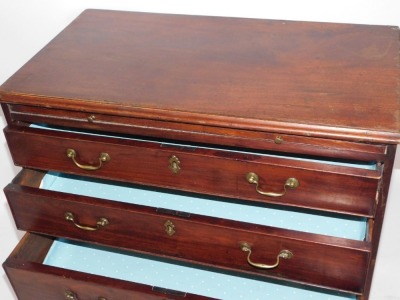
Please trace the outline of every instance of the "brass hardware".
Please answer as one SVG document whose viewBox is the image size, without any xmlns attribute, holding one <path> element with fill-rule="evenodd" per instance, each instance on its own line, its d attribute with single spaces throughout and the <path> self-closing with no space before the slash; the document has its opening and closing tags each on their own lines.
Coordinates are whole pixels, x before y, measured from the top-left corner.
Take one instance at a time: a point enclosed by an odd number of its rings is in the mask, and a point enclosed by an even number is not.
<svg viewBox="0 0 400 300">
<path fill-rule="evenodd" d="M 272 197 L 280 197 L 286 194 L 287 188 L 296 189 L 299 185 L 299 181 L 295 178 L 288 178 L 285 183 L 283 192 L 279 193 L 271 192 L 266 192 L 259 190 L 259 177 L 256 173 L 252 172 L 248 172 L 246 176 L 247 181 L 251 184 L 255 184 L 256 186 L 256 190 L 259 194 Z"/>
<path fill-rule="evenodd" d="M 95 227 L 83 225 L 76 223 L 74 214 L 70 212 L 66 212 L 64 215 L 64 216 L 67 221 L 71 221 L 77 228 L 88 231 L 95 231 L 109 224 L 109 223 L 108 219 L 104 218 L 100 218 L 97 222 Z"/>
<path fill-rule="evenodd" d="M 64 295 L 65 295 L 65 299 L 68 300 L 78 300 L 78 299 L 75 293 L 72 292 L 67 290 Z M 103 297 L 98 297 L 98 300 L 107 300 L 107 298 Z"/>
<path fill-rule="evenodd" d="M 164 224 L 166 233 L 170 236 L 174 235 L 176 231 L 175 230 L 175 225 L 169 220 L 167 220 Z"/>
<path fill-rule="evenodd" d="M 84 165 L 79 163 L 76 159 L 77 154 L 75 150 L 73 149 L 67 149 L 66 154 L 67 152 L 67 157 L 72 159 L 75 165 L 82 169 L 92 171 L 100 169 L 102 166 L 103 162 L 107 162 L 111 159 L 108 153 L 100 153 L 99 158 L 99 165 L 95 166 L 89 165 Z"/>
<path fill-rule="evenodd" d="M 65 294 L 65 299 L 68 300 L 77 300 L 76 294 L 68 290 L 66 290 L 64 296 Z"/>
<path fill-rule="evenodd" d="M 278 135 L 277 137 L 276 135 L 275 141 L 274 139 L 275 144 L 280 144 L 284 141 L 283 140 L 282 136 Z"/>
<path fill-rule="evenodd" d="M 248 252 L 247 259 L 247 261 L 251 266 L 262 269 L 272 269 L 277 267 L 280 263 L 280 259 L 290 259 L 293 257 L 293 253 L 291 251 L 287 250 L 281 250 L 279 253 L 276 258 L 276 262 L 274 264 L 270 265 L 259 263 L 255 263 L 251 261 L 250 257 L 252 252 L 251 247 L 248 243 L 244 242 L 240 244 L 241 251 Z"/>
<path fill-rule="evenodd" d="M 93 123 L 96 118 L 95 115 L 91 115 L 87 118 L 88 122 Z"/>
<path fill-rule="evenodd" d="M 169 169 L 175 174 L 179 173 L 180 169 L 180 163 L 179 158 L 174 155 L 170 157 L 169 162 Z"/>
</svg>

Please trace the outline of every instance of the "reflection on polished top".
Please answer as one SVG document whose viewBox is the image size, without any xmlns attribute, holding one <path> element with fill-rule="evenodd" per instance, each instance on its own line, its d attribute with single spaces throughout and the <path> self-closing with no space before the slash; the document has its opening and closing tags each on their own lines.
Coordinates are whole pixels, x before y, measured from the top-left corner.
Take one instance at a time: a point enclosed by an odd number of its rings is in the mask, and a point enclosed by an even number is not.
<svg viewBox="0 0 400 300">
<path fill-rule="evenodd" d="M 0 96 L 3 101 L 19 103 L 34 103 L 48 107 L 143 118 L 216 126 L 317 136 L 354 140 L 386 140 L 393 143 L 400 141 L 400 104 L 398 96 L 399 28 L 387 26 L 357 25 L 303 22 L 288 22 L 265 20 L 154 14 L 87 10 L 0 88 Z"/>
</svg>

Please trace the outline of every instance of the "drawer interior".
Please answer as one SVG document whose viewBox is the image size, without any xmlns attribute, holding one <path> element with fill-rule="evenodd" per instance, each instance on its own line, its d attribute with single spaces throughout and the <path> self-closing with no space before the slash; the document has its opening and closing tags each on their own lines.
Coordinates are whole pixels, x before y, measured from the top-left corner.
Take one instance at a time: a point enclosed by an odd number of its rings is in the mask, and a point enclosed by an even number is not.
<svg viewBox="0 0 400 300">
<path fill-rule="evenodd" d="M 153 207 L 232 220 L 287 229 L 331 236 L 355 240 L 364 240 L 367 229 L 367 218 L 353 217 L 330 213 L 321 213 L 291 209 L 267 205 L 247 205 L 237 200 L 207 196 L 198 196 L 193 194 L 173 192 L 154 188 L 148 189 L 139 186 L 116 182 L 73 175 L 49 172 L 44 177 L 41 183 L 41 189 L 99 198 L 109 200 Z"/>
<path fill-rule="evenodd" d="M 53 243 L 44 261 L 45 265 L 83 272 L 118 279 L 130 281 L 157 287 L 196 294 L 219 299 L 312 299 L 326 300 L 356 299 L 354 295 L 337 295 L 314 290 L 300 288 L 296 286 L 288 286 L 271 282 L 261 281 L 248 278 L 237 277 L 229 274 L 216 273 L 205 269 L 196 269 L 189 266 L 172 264 L 166 261 L 158 261 L 145 256 L 94 245 L 69 241 L 64 239 L 58 239 Z"/>
</svg>

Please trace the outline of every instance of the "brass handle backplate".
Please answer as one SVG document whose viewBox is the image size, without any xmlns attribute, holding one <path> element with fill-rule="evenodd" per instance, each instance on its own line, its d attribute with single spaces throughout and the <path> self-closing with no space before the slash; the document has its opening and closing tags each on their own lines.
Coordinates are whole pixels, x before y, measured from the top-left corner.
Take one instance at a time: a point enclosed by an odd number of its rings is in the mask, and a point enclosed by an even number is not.
<svg viewBox="0 0 400 300">
<path fill-rule="evenodd" d="M 82 225 L 76 222 L 74 214 L 70 212 L 67 212 L 64 214 L 65 220 L 72 222 L 77 228 L 88 231 L 96 231 L 105 226 L 109 224 L 109 223 L 108 219 L 104 218 L 101 218 L 97 221 L 95 226 L 94 227 L 85 225 Z"/>
<path fill-rule="evenodd" d="M 65 295 L 65 299 L 68 300 L 78 300 L 78 299 L 77 295 L 73 292 L 68 290 L 66 290 L 64 294 Z M 98 297 L 97 300 L 107 300 L 107 298 L 103 297 Z"/>
<path fill-rule="evenodd" d="M 92 171 L 97 170 L 101 168 L 103 163 L 106 162 L 110 161 L 110 155 L 106 153 L 100 153 L 99 158 L 99 163 L 97 166 L 89 165 L 85 165 L 78 162 L 76 158 L 77 156 L 77 152 L 73 149 L 67 149 L 66 153 L 68 158 L 71 158 L 75 165 L 80 168 L 86 170 Z"/>
<path fill-rule="evenodd" d="M 67 290 L 66 290 L 64 294 L 65 295 L 65 299 L 68 300 L 77 300 L 78 298 L 77 299 L 76 294 L 71 291 Z"/>
<path fill-rule="evenodd" d="M 93 123 L 95 121 L 96 117 L 95 115 L 91 115 L 87 117 L 88 122 Z"/>
<path fill-rule="evenodd" d="M 276 258 L 276 262 L 274 264 L 268 265 L 269 264 L 256 263 L 252 262 L 250 258 L 252 252 L 251 247 L 248 243 L 244 242 L 240 244 L 241 250 L 248 253 L 247 258 L 247 262 L 252 266 L 256 268 L 265 269 L 272 269 L 277 267 L 280 263 L 280 259 L 290 259 L 293 257 L 293 253 L 291 251 L 287 250 L 281 250 L 278 254 Z"/>
<path fill-rule="evenodd" d="M 256 186 L 256 191 L 260 194 L 265 196 L 274 197 L 280 197 L 285 195 L 288 188 L 292 189 L 296 189 L 299 185 L 299 181 L 295 178 L 288 178 L 285 183 L 283 189 L 281 193 L 260 191 L 259 186 L 259 177 L 256 173 L 252 172 L 248 172 L 246 176 L 248 183 L 257 185 Z"/>
</svg>

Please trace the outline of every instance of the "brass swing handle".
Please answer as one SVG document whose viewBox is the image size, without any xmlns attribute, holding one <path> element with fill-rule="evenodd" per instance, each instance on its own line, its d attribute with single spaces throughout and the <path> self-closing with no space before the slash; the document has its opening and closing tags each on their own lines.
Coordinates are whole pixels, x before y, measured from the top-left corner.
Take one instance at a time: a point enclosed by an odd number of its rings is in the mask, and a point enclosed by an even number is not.
<svg viewBox="0 0 400 300">
<path fill-rule="evenodd" d="M 101 218 L 97 221 L 96 226 L 92 227 L 92 226 L 81 225 L 75 221 L 75 217 L 73 213 L 69 212 L 65 212 L 64 216 L 67 221 L 71 221 L 77 228 L 88 231 L 96 231 L 105 226 L 109 224 L 109 223 L 108 219 L 104 218 Z"/>
<path fill-rule="evenodd" d="M 279 265 L 280 261 L 280 259 L 289 259 L 293 257 L 293 253 L 291 251 L 287 250 L 281 250 L 277 256 L 276 258 L 276 262 L 274 264 L 270 265 L 260 263 L 256 263 L 252 262 L 250 258 L 252 251 L 251 252 L 251 247 L 248 243 L 244 242 L 240 244 L 241 250 L 248 253 L 247 257 L 247 261 L 251 266 L 262 269 L 271 269 L 275 268 Z"/>
<path fill-rule="evenodd" d="M 103 162 L 106 162 L 110 160 L 111 159 L 108 153 L 100 153 L 99 158 L 99 163 L 97 166 L 87 165 L 80 164 L 76 159 L 77 154 L 75 150 L 73 149 L 67 149 L 66 153 L 68 158 L 71 158 L 75 165 L 80 168 L 85 170 L 89 170 L 91 171 L 100 169 L 102 166 Z"/>
<path fill-rule="evenodd" d="M 271 197 L 280 197 L 285 195 L 288 188 L 292 189 L 296 189 L 299 185 L 299 181 L 295 178 L 288 178 L 285 183 L 283 188 L 283 192 L 279 193 L 273 192 L 265 192 L 260 190 L 259 187 L 259 177 L 256 173 L 252 172 L 248 172 L 246 176 L 247 181 L 251 184 L 255 184 L 256 186 L 256 190 L 259 194 Z"/>
</svg>

